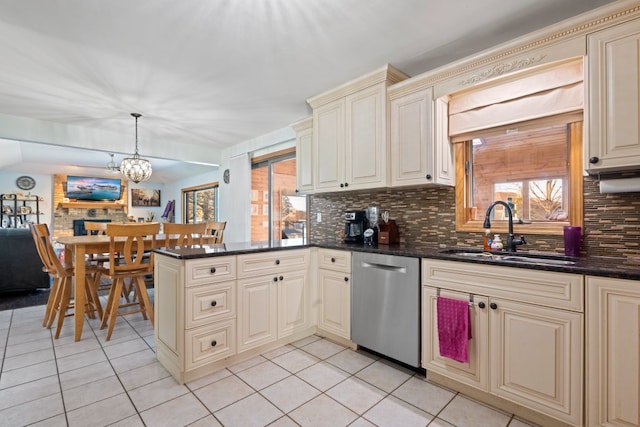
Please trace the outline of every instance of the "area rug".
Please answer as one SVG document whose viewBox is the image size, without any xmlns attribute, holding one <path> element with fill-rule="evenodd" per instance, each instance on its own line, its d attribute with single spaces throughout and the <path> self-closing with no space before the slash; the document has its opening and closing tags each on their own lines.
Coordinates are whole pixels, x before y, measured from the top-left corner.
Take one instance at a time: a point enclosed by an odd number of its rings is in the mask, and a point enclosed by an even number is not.
<svg viewBox="0 0 640 427">
<path fill-rule="evenodd" d="M 9 310 L 46 304 L 49 296 L 49 289 L 37 289 L 39 290 L 19 293 L 0 293 L 0 311 Z"/>
</svg>

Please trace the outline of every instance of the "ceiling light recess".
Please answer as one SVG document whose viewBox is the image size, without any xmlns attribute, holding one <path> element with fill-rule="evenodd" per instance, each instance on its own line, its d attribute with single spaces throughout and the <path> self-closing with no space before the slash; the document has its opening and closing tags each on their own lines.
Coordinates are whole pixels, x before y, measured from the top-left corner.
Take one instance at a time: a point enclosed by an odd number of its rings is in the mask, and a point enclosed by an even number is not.
<svg viewBox="0 0 640 427">
<path fill-rule="evenodd" d="M 130 113 L 135 119 L 135 152 L 132 156 L 123 159 L 120 166 L 120 171 L 127 179 L 137 183 L 148 180 L 151 176 L 152 172 L 152 167 L 149 161 L 143 158 L 141 158 L 138 152 L 138 119 L 142 115 L 138 113 Z"/>
</svg>

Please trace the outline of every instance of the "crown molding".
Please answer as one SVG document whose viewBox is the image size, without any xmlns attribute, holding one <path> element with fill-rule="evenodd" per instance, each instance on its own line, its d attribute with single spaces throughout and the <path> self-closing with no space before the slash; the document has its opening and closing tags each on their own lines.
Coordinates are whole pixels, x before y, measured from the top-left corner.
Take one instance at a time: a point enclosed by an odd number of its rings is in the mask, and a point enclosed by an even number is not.
<svg viewBox="0 0 640 427">
<path fill-rule="evenodd" d="M 363 76 L 348 82 L 331 90 L 308 99 L 307 103 L 314 109 L 333 101 L 340 99 L 352 94 L 380 83 L 395 84 L 410 77 L 391 65 L 387 64 L 386 65 Z"/>
</svg>

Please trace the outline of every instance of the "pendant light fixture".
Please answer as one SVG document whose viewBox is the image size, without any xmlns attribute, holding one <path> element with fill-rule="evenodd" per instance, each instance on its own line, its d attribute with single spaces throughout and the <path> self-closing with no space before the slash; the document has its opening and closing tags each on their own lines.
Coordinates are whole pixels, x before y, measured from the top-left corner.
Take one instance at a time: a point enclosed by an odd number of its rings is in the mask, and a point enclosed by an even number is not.
<svg viewBox="0 0 640 427">
<path fill-rule="evenodd" d="M 138 151 L 138 119 L 142 115 L 138 113 L 130 113 L 135 119 L 135 152 L 132 156 L 123 159 L 120 166 L 120 171 L 127 179 L 137 183 L 148 180 L 152 173 L 152 167 L 149 161 L 139 156 Z"/>
</svg>

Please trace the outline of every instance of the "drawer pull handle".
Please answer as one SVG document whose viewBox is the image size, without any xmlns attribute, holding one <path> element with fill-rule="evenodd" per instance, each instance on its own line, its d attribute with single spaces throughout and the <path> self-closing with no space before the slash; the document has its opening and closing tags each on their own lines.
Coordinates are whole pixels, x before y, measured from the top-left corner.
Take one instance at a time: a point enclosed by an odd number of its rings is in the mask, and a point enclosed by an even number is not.
<svg viewBox="0 0 640 427">
<path fill-rule="evenodd" d="M 211 267 L 210 272 L 212 274 L 214 274 L 216 272 L 216 268 L 215 267 Z"/>
<path fill-rule="evenodd" d="M 217 345 L 217 341 L 215 340 L 214 339 L 211 343 L 211 346 L 214 347 Z"/>
<path fill-rule="evenodd" d="M 335 263 L 336 259 L 335 261 L 335 258 L 332 257 L 331 260 L 332 263 Z"/>
<path fill-rule="evenodd" d="M 211 301 L 211 307 L 215 307 L 217 305 L 217 301 L 216 300 L 212 300 L 214 301 Z"/>
<path fill-rule="evenodd" d="M 491 303 L 490 306 L 490 308 L 494 310 L 497 309 L 497 304 L 495 303 Z"/>
<path fill-rule="evenodd" d="M 276 261 L 275 259 L 275 264 L 278 265 L 280 264 L 280 260 L 278 258 Z"/>
</svg>

